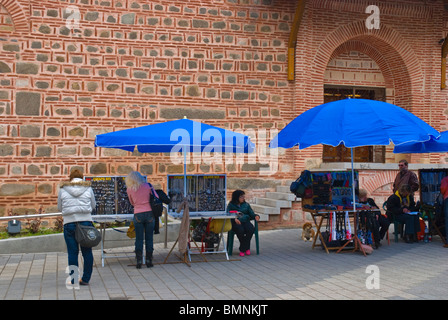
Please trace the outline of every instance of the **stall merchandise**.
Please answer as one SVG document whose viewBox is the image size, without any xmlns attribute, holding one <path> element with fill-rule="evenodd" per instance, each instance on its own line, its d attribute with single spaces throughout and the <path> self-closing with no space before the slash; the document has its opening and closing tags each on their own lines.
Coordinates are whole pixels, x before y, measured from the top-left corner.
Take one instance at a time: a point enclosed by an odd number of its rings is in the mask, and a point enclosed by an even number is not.
<svg viewBox="0 0 448 320">
<path fill-rule="evenodd" d="M 312 250 L 317 246 L 321 246 L 328 254 L 330 250 L 336 250 L 337 253 L 349 249 L 353 252 L 360 251 L 364 256 L 366 255 L 365 246 L 369 240 L 367 231 L 370 231 L 370 235 L 372 233 L 365 224 L 365 220 L 361 217 L 369 215 L 373 217 L 378 210 L 356 210 L 340 211 L 303 209 L 305 211 L 310 213 L 314 222 L 316 229 L 316 234 L 312 246 Z M 321 231 L 325 220 L 327 224 L 325 231 Z M 317 244 L 317 239 L 320 239 L 320 244 Z"/>
<path fill-rule="evenodd" d="M 421 169 L 417 172 L 419 173 L 420 189 L 419 188 L 420 196 L 420 210 L 421 218 L 428 221 L 429 235 L 439 235 L 445 244 L 446 233 L 445 226 L 445 216 L 443 210 L 443 197 L 440 192 L 441 182 L 444 177 L 448 176 L 448 169 Z"/>
<path fill-rule="evenodd" d="M 130 203 L 126 191 L 125 176 L 86 176 L 84 181 L 90 181 L 95 196 L 96 204 L 96 208 L 92 211 L 92 215 L 119 214 L 133 214 L 133 207 Z"/>
<path fill-rule="evenodd" d="M 187 192 L 186 197 L 188 201 L 190 213 L 201 212 L 225 212 L 226 204 L 226 175 L 187 175 Z M 171 215 L 175 215 L 175 211 L 181 203 L 183 199 L 183 182 L 184 176 L 180 175 L 168 175 L 168 194 L 172 201 L 169 207 L 169 212 Z"/>
<path fill-rule="evenodd" d="M 351 171 L 336 171 L 334 172 L 312 172 L 312 186 L 310 191 L 312 191 L 309 196 L 302 198 L 302 204 L 303 208 L 312 209 L 319 209 L 326 207 L 325 209 L 332 209 L 332 207 L 338 207 L 341 209 L 348 209 L 353 208 Z M 358 172 L 355 170 L 355 194 L 357 195 L 359 191 L 358 182 Z"/>
<path fill-rule="evenodd" d="M 331 213 L 326 216 L 327 225 L 326 223 L 326 230 L 322 234 L 323 239 L 325 242 L 326 247 L 332 248 L 337 247 L 341 247 L 353 238 L 352 234 L 351 225 L 348 212 L 338 212 L 336 211 Z M 325 248 L 323 245 L 322 247 L 324 250 Z"/>
<path fill-rule="evenodd" d="M 420 187 L 420 199 L 422 206 L 423 204 L 427 205 L 434 206 L 440 193 L 441 182 L 444 177 L 448 175 L 448 169 L 422 169 L 418 171 L 419 175 Z"/>
</svg>

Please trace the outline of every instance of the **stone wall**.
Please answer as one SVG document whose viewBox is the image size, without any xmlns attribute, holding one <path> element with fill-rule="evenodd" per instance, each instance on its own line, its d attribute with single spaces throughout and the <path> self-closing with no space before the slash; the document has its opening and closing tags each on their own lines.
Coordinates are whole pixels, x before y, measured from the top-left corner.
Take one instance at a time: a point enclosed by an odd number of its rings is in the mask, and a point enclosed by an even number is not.
<svg viewBox="0 0 448 320">
<path fill-rule="evenodd" d="M 292 104 L 292 84 L 286 80 L 286 48 L 295 6 L 289 1 L 214 1 L 200 3 L 196 1 L 137 1 L 117 0 L 109 1 L 77 0 L 73 1 L 0 1 L 2 27 L 0 31 L 0 137 L 0 215 L 8 213 L 36 212 L 36 206 L 43 206 L 46 212 L 54 211 L 59 183 L 76 167 L 91 175 L 125 175 L 132 170 L 139 170 L 156 184 L 166 188 L 166 175 L 182 173 L 184 166 L 172 164 L 168 155 L 131 153 L 117 150 L 94 148 L 94 139 L 97 134 L 186 117 L 233 130 L 275 129 L 283 127 L 280 110 Z M 243 180 L 258 177 L 260 161 L 238 163 L 188 164 L 188 173 L 228 173 L 229 187 L 246 186 Z M 25 16 L 29 30 L 14 30 L 13 26 Z M 19 10 L 18 14 L 7 14 Z"/>
</svg>

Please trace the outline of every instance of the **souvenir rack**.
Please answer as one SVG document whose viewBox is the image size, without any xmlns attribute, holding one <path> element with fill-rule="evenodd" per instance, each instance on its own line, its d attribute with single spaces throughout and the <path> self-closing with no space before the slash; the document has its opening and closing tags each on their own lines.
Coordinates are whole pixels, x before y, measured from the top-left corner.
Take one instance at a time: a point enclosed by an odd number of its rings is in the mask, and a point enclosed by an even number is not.
<svg viewBox="0 0 448 320">
<path fill-rule="evenodd" d="M 134 214 L 133 207 L 130 203 L 127 194 L 125 180 L 126 176 L 85 176 L 84 181 L 90 181 L 95 196 L 96 206 L 91 215 L 125 214 Z"/>
<path fill-rule="evenodd" d="M 187 192 L 186 197 L 188 200 L 190 213 L 203 212 L 225 212 L 227 201 L 227 179 L 226 175 L 210 175 L 199 174 L 195 175 L 187 175 Z M 184 197 L 183 193 L 184 187 L 184 175 L 167 175 L 168 183 L 168 194 L 171 200 L 168 208 L 169 212 L 173 212 L 178 208 Z"/>
<path fill-rule="evenodd" d="M 428 219 L 428 226 L 430 234 L 434 235 L 438 234 L 444 243 L 446 242 L 446 230 L 445 233 L 445 237 L 443 230 L 445 229 L 444 216 L 442 209 L 443 203 L 443 197 L 440 188 L 442 179 L 448 175 L 448 168 L 446 169 L 421 169 L 418 171 L 420 186 L 419 190 L 420 200 L 420 212 L 421 216 L 424 220 Z"/>
<path fill-rule="evenodd" d="M 448 169 L 420 169 L 418 172 L 419 176 L 420 188 L 420 200 L 422 205 L 434 206 L 440 193 L 441 182 L 444 177 L 448 176 Z"/>
<path fill-rule="evenodd" d="M 312 179 L 312 192 L 308 193 L 302 200 L 302 207 L 305 209 L 315 209 L 322 208 L 327 205 L 332 205 L 341 208 L 352 207 L 353 198 L 352 191 L 352 171 L 311 171 Z M 359 172 L 355 171 L 355 189 L 356 201 L 358 200 L 357 196 L 359 192 L 358 173 Z"/>
</svg>

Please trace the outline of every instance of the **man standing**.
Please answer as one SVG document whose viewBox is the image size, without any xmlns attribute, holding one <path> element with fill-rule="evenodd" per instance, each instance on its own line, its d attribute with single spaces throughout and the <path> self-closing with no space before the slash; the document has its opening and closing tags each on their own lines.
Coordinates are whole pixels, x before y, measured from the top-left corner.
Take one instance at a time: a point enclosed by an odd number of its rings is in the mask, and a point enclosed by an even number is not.
<svg viewBox="0 0 448 320">
<path fill-rule="evenodd" d="M 406 184 L 410 186 L 411 188 L 411 192 L 412 194 L 418 190 L 419 188 L 419 182 L 417 176 L 414 172 L 408 170 L 408 162 L 405 160 L 400 160 L 398 164 L 400 170 L 395 179 L 393 186 L 393 193 L 395 194 L 396 191 L 399 190 L 400 186 Z"/>
</svg>

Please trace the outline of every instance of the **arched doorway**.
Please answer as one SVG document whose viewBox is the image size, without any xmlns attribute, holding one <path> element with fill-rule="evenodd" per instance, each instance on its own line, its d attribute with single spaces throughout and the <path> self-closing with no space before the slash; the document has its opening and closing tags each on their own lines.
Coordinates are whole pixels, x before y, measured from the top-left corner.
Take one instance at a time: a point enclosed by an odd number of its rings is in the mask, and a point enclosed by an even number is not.
<svg viewBox="0 0 448 320">
<path fill-rule="evenodd" d="M 386 89 L 389 85 L 388 96 L 391 101 L 393 90 L 390 81 L 386 84 L 386 80 L 377 62 L 371 57 L 380 57 L 377 51 L 364 42 L 351 40 L 341 45 L 334 51 L 330 61 L 327 66 L 324 77 L 324 103 L 348 98 L 357 99 L 368 99 L 373 100 L 386 101 Z M 354 149 L 354 161 L 368 163 L 385 163 L 385 146 L 367 146 L 365 147 L 359 147 Z M 327 146 L 323 146 L 323 153 L 322 158 L 323 162 L 347 162 L 351 161 L 351 150 L 341 145 L 337 147 Z"/>
<path fill-rule="evenodd" d="M 15 31 L 15 30 L 12 18 L 7 10 L 4 6 L 0 4 L 0 32 L 5 33 L 11 32 Z"/>
<path fill-rule="evenodd" d="M 8 33 L 11 32 L 19 32 L 30 33 L 30 26 L 29 15 L 30 17 L 29 9 L 21 5 L 18 1 L 14 0 L 0 0 L 0 20 L 2 28 L 0 31 Z"/>
<path fill-rule="evenodd" d="M 406 43 L 397 31 L 384 25 L 378 30 L 367 30 L 361 22 L 342 26 L 326 36 L 315 55 L 312 64 L 312 70 L 310 76 L 314 81 L 307 90 L 312 98 L 311 105 L 323 104 L 326 85 L 346 85 L 356 94 L 356 89 L 367 89 L 367 96 L 374 90 L 377 97 L 381 100 L 398 105 L 422 118 L 426 108 L 423 104 L 424 89 L 421 63 L 410 45 Z M 346 79 L 345 75 L 338 81 L 329 81 L 328 72 L 331 72 L 331 68 L 341 57 L 343 61 L 360 59 L 361 66 L 357 73 L 363 77 L 352 79 Z M 393 147 L 372 147 L 369 157 L 370 162 L 394 162 Z M 364 69 L 369 64 L 369 72 L 363 72 L 361 62 L 365 62 Z M 344 64 L 344 68 L 354 67 Z M 320 98 L 316 93 L 321 92 Z M 377 90 L 381 89 L 383 93 Z"/>
</svg>

